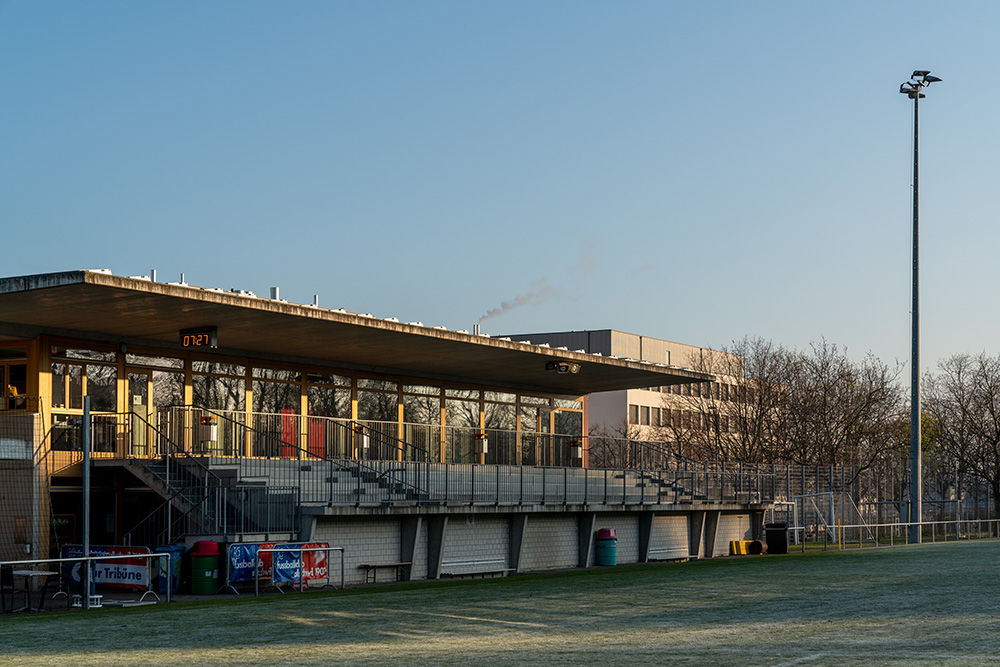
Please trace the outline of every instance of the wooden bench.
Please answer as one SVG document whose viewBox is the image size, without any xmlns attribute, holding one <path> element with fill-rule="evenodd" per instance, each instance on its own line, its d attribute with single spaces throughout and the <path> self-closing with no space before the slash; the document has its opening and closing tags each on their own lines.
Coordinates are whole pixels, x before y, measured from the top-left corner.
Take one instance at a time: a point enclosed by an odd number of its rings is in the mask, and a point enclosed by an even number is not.
<svg viewBox="0 0 1000 667">
<path fill-rule="evenodd" d="M 441 575 L 451 577 L 467 575 L 505 574 L 514 571 L 513 568 L 509 568 L 505 567 L 507 561 L 503 558 L 496 559 L 450 560 L 442 560 L 441 567 Z"/>
<path fill-rule="evenodd" d="M 395 581 L 406 581 L 406 568 L 412 565 L 412 562 L 396 562 L 394 563 L 370 563 L 360 564 L 358 567 L 366 570 L 366 583 L 376 583 L 377 579 L 377 573 L 380 568 L 383 569 L 395 568 L 396 572 Z"/>
</svg>

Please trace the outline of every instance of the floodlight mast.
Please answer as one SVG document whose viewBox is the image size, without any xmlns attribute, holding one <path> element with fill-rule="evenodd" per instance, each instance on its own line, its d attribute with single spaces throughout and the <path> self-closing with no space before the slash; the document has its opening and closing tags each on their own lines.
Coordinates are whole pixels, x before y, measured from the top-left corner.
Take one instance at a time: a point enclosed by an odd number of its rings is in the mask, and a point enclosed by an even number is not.
<svg viewBox="0 0 1000 667">
<path fill-rule="evenodd" d="M 924 98 L 922 89 L 943 79 L 930 75 L 930 70 L 914 70 L 909 81 L 902 83 L 899 92 L 914 101 L 912 224 L 912 282 L 911 395 L 910 456 L 909 514 L 908 543 L 921 543 L 922 499 L 921 413 L 919 323 L 919 99 Z"/>
</svg>

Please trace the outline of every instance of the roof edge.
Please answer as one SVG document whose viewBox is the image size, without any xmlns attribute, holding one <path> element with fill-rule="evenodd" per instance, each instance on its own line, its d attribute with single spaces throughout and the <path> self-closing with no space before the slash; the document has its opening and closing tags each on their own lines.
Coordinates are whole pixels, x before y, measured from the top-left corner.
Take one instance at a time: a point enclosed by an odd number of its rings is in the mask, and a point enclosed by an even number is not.
<svg viewBox="0 0 1000 667">
<path fill-rule="evenodd" d="M 82 283 L 86 282 L 87 272 L 82 270 L 30 275 L 16 277 L 0 278 L 0 294 L 22 292 Z"/>
</svg>

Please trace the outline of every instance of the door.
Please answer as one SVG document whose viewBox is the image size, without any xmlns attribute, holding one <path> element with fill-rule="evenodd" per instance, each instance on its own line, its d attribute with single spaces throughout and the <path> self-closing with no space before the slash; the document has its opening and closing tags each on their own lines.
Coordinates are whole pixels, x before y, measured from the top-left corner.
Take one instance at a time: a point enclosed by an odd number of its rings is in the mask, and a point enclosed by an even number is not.
<svg viewBox="0 0 1000 667">
<path fill-rule="evenodd" d="M 149 445 L 153 442 L 152 433 L 152 412 L 149 399 L 151 394 L 151 378 L 149 372 L 143 371 L 129 371 L 128 376 L 128 403 L 130 412 L 129 417 L 131 424 L 131 445 L 130 454 L 134 456 L 143 456 L 154 455 L 157 453 L 150 451 Z"/>
</svg>

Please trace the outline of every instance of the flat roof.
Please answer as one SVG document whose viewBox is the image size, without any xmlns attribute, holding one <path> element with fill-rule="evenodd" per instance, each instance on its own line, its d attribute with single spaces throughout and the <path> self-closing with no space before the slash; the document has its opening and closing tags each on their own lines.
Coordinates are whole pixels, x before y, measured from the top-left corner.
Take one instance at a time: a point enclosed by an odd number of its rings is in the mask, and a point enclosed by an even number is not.
<svg viewBox="0 0 1000 667">
<path fill-rule="evenodd" d="M 181 350 L 180 330 L 217 326 L 218 348 L 198 353 L 254 357 L 422 379 L 468 383 L 560 395 L 581 395 L 589 393 L 713 380 L 713 375 L 670 366 L 596 355 L 432 327 L 256 296 L 247 292 L 198 287 L 189 284 L 154 282 L 144 277 L 119 277 L 108 272 L 80 270 L 0 279 L 0 338 L 28 338 L 45 334 Z M 552 361 L 572 362 L 580 366 L 578 373 L 560 373 L 545 368 Z"/>
</svg>

